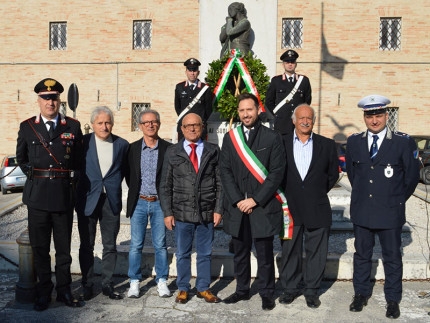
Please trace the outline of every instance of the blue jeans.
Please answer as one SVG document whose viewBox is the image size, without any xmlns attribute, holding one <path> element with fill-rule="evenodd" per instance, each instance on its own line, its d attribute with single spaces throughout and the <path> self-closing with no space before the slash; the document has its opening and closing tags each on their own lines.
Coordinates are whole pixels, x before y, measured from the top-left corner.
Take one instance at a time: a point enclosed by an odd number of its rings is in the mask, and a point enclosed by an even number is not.
<svg viewBox="0 0 430 323">
<path fill-rule="evenodd" d="M 148 216 L 151 224 L 152 241 L 155 251 L 155 261 L 156 283 L 160 280 L 167 280 L 169 268 L 168 263 L 168 256 L 166 244 L 166 230 L 164 222 L 164 216 L 159 201 L 150 202 L 143 199 L 139 199 L 130 221 L 131 227 L 131 242 L 129 252 L 129 268 L 128 275 L 131 281 L 141 280 L 142 278 L 141 263 L 142 253 L 148 220 Z"/>
<path fill-rule="evenodd" d="M 209 288 L 211 280 L 211 258 L 212 246 L 214 235 L 213 222 L 204 224 L 196 223 L 191 223 L 176 221 L 175 232 L 175 236 L 177 247 L 176 257 L 177 259 L 177 286 L 180 291 L 189 291 L 191 286 L 189 282 L 191 278 L 191 259 L 192 245 L 194 234 L 196 238 L 197 266 L 197 272 L 196 287 L 198 292 L 206 291 Z"/>
</svg>

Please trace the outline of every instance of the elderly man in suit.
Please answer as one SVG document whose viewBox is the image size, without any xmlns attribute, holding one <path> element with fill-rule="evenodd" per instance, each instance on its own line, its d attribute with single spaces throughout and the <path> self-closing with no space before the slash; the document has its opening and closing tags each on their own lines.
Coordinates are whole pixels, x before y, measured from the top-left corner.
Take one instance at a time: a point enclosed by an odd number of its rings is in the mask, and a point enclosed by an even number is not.
<svg viewBox="0 0 430 323">
<path fill-rule="evenodd" d="M 350 312 L 360 312 L 366 304 L 372 293 L 372 289 L 370 280 L 371 274 L 373 249 L 375 240 L 377 234 L 381 245 L 385 278 L 384 291 L 387 304 L 386 317 L 395 319 L 400 316 L 399 304 L 402 296 L 402 272 L 401 237 L 402 227 L 405 223 L 405 203 L 413 193 L 419 181 L 419 172 L 418 151 L 414 140 L 404 133 L 393 131 L 387 126 L 388 116 L 386 105 L 390 103 L 389 99 L 380 95 L 371 95 L 361 99 L 357 106 L 363 110 L 367 131 L 350 136 L 347 141 L 346 162 L 348 177 L 352 187 L 351 202 L 351 219 L 354 225 L 355 247 L 353 281 L 355 295 L 350 306 Z"/>
<path fill-rule="evenodd" d="M 285 166 L 285 156 L 281 136 L 274 131 L 263 126 L 258 119 L 259 109 L 258 99 L 250 93 L 244 93 L 239 96 L 238 114 L 242 124 L 238 129 L 232 130 L 224 136 L 220 164 L 221 178 L 225 194 L 224 207 L 226 211 L 224 217 L 224 231 L 233 236 L 234 258 L 234 268 L 237 284 L 235 292 L 223 301 L 230 304 L 249 299 L 251 273 L 250 254 L 253 241 L 257 252 L 259 294 L 262 299 L 262 310 L 271 310 L 276 306 L 273 299 L 275 288 L 275 277 L 273 247 L 274 236 L 280 233 L 283 226 L 283 214 L 281 204 L 275 196 L 283 178 Z M 267 171 L 267 176 L 261 183 L 254 173 L 264 173 L 263 168 Z M 260 164 L 253 163 L 256 159 L 260 161 Z M 244 160 L 241 156 L 247 156 Z"/>
<path fill-rule="evenodd" d="M 337 181 L 339 176 L 338 160 L 334 141 L 312 132 L 315 121 L 315 112 L 308 104 L 301 104 L 293 112 L 292 119 L 295 129 L 292 133 L 283 137 L 287 157 L 286 162 L 285 190 L 289 207 L 293 220 L 293 234 L 291 240 L 282 240 L 282 256 L 280 270 L 280 278 L 284 291 L 278 301 L 283 304 L 291 304 L 300 293 L 299 285 L 303 279 L 305 288 L 304 294 L 308 308 L 318 308 L 320 304 L 318 292 L 325 268 L 328 246 L 329 231 L 332 220 L 332 212 L 327 194 Z M 306 256 L 306 264 L 303 277 L 302 270 L 302 253 L 303 239 Z"/>
<path fill-rule="evenodd" d="M 120 225 L 120 214 L 122 207 L 122 191 L 121 184 L 127 170 L 127 154 L 129 143 L 125 140 L 111 133 L 114 123 L 114 117 L 112 112 L 108 107 L 100 106 L 92 110 L 91 121 L 94 133 L 85 135 L 83 143 L 84 149 L 83 172 L 78 184 L 78 195 L 76 209 L 78 216 L 78 226 L 80 237 L 79 259 L 82 275 L 83 295 L 87 301 L 93 296 L 94 272 L 94 248 L 97 224 L 99 222 L 103 245 L 102 266 L 102 293 L 112 299 L 119 299 L 123 297 L 114 291 L 112 279 L 117 259 L 116 240 Z"/>
<path fill-rule="evenodd" d="M 155 251 L 155 268 L 158 291 L 160 297 L 170 297 L 171 293 L 167 285 L 169 269 L 166 241 L 166 229 L 164 223 L 164 216 L 160 204 L 159 198 L 161 173 L 165 152 L 170 143 L 158 137 L 161 122 L 159 113 L 154 110 L 143 110 L 139 116 L 139 127 L 144 137 L 131 144 L 128 156 L 129 172 L 126 178 L 129 188 L 127 203 L 127 217 L 130 217 L 131 233 L 131 242 L 129 252 L 129 266 L 128 275 L 130 279 L 130 288 L 128 292 L 128 297 L 133 298 L 139 297 L 139 283 L 142 279 L 141 260 L 147 225 L 150 220 L 152 241 Z"/>
</svg>

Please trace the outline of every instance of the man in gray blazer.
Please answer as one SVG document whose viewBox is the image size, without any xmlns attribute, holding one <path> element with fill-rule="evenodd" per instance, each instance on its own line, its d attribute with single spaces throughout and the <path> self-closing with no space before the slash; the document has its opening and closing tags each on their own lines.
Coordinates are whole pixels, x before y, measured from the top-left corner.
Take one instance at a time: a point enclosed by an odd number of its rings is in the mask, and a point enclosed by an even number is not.
<svg viewBox="0 0 430 323">
<path fill-rule="evenodd" d="M 117 254 L 116 245 L 116 240 L 120 224 L 120 214 L 122 207 L 122 193 L 121 184 L 127 169 L 127 154 L 129 143 L 125 140 L 112 134 L 114 119 L 112 111 L 107 107 L 101 106 L 94 109 L 91 115 L 91 122 L 94 132 L 84 136 L 83 143 L 84 156 L 82 173 L 78 183 L 76 210 L 78 214 L 78 227 L 81 241 L 79 253 L 79 258 L 82 275 L 83 294 L 85 300 L 89 300 L 93 295 L 94 273 L 94 248 L 97 224 L 99 221 L 103 245 L 102 266 L 102 290 L 104 295 L 112 299 L 122 299 L 121 295 L 114 292 L 112 278 L 116 263 Z"/>
</svg>

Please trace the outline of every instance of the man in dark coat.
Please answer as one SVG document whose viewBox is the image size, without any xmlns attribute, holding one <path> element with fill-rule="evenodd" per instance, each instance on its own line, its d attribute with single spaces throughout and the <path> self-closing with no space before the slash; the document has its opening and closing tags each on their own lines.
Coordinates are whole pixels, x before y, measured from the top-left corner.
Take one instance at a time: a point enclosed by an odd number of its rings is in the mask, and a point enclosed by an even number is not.
<svg viewBox="0 0 430 323">
<path fill-rule="evenodd" d="M 127 170 L 127 160 L 128 142 L 122 138 L 112 134 L 114 119 L 112 111 L 107 106 L 98 106 L 91 113 L 91 123 L 94 133 L 85 135 L 83 141 L 84 159 L 81 176 L 77 188 L 77 200 L 76 209 L 78 216 L 78 226 L 80 238 L 79 260 L 82 274 L 83 295 L 85 300 L 89 300 L 93 295 L 93 286 L 95 282 L 94 269 L 94 249 L 97 227 L 99 221 L 103 247 L 102 262 L 102 293 L 111 299 L 120 300 L 122 296 L 114 291 L 112 278 L 114 273 L 117 257 L 116 241 L 120 226 L 120 213 L 122 209 L 122 191 L 121 184 Z"/>
<path fill-rule="evenodd" d="M 283 66 L 285 70 L 284 74 L 273 77 L 266 93 L 265 106 L 275 116 L 274 125 L 274 129 L 283 135 L 292 133 L 294 126 L 291 119 L 293 110 L 300 104 L 305 103 L 310 105 L 312 100 L 311 87 L 308 77 L 300 75 L 295 72 L 297 65 L 296 61 L 299 56 L 297 52 L 293 50 L 287 50 L 280 58 L 283 62 Z"/>
<path fill-rule="evenodd" d="M 304 293 L 307 305 L 312 308 L 317 308 L 320 304 L 318 292 L 325 268 L 328 249 L 328 243 L 330 227 L 332 220 L 332 213 L 327 193 L 335 184 L 339 176 L 339 164 L 334 141 L 311 132 L 315 121 L 315 114 L 313 108 L 303 103 L 294 110 L 292 119 L 295 126 L 293 133 L 283 137 L 285 149 L 287 157 L 285 190 L 289 207 L 293 220 L 293 234 L 291 240 L 282 240 L 282 256 L 280 270 L 280 278 L 284 291 L 278 301 L 283 304 L 290 304 L 299 294 L 299 284 L 304 281 L 305 288 Z M 306 253 L 306 264 L 304 274 L 302 272 L 303 239 Z"/>
<path fill-rule="evenodd" d="M 160 297 L 170 297 L 171 293 L 167 285 L 167 281 L 169 273 L 168 255 L 166 241 L 166 230 L 160 202 L 160 187 L 162 167 L 166 149 L 172 144 L 158 137 L 158 132 L 161 125 L 160 114 L 154 110 L 143 110 L 139 116 L 139 127 L 144 137 L 132 143 L 128 154 L 129 172 L 126 178 L 129 188 L 127 202 L 127 215 L 130 219 L 131 233 L 131 241 L 129 251 L 129 264 L 128 275 L 130 279 L 130 288 L 128 292 L 128 297 L 133 298 L 139 297 L 140 291 L 139 284 L 142 279 L 141 259 L 148 222 L 151 222 L 151 234 L 155 255 L 155 266 L 157 289 Z"/>
<path fill-rule="evenodd" d="M 364 112 L 364 121 L 368 130 L 364 132 L 350 136 L 347 141 L 346 162 L 348 177 L 352 187 L 351 202 L 351 219 L 354 225 L 355 246 L 353 282 L 355 295 L 350 306 L 350 311 L 357 312 L 361 311 L 372 294 L 372 289 L 370 279 L 373 249 L 375 241 L 375 234 L 377 234 L 381 245 L 385 278 L 384 291 L 387 304 L 386 317 L 391 318 L 398 318 L 400 314 L 399 304 L 402 296 L 402 272 L 401 237 L 402 227 L 405 223 L 405 203 L 413 193 L 419 181 L 419 170 L 418 153 L 415 141 L 406 134 L 390 130 L 387 126 L 388 114 L 385 107 L 391 101 L 382 95 L 371 95 L 362 99 L 358 105 Z"/>
<path fill-rule="evenodd" d="M 227 303 L 236 303 L 240 300 L 249 300 L 249 294 L 251 273 L 250 254 L 253 240 L 257 252 L 259 293 L 262 299 L 262 308 L 269 311 L 276 306 L 273 298 L 275 287 L 275 278 L 273 248 L 273 237 L 281 232 L 283 224 L 283 212 L 280 203 L 274 195 L 281 183 L 284 174 L 285 164 L 285 156 L 281 138 L 279 134 L 261 125 L 258 119 L 259 107 L 258 99 L 253 94 L 245 93 L 239 96 L 239 102 L 238 111 L 242 126 L 240 130 L 245 137 L 247 146 L 268 171 L 267 177 L 262 184 L 254 176 L 242 160 L 233 140 L 232 131 L 225 135 L 222 148 L 220 166 L 222 183 L 225 194 L 224 205 L 225 212 L 223 225 L 225 232 L 233 236 L 234 258 L 234 267 L 237 283 L 236 292 L 224 300 Z"/>
<path fill-rule="evenodd" d="M 177 261 L 177 284 L 179 291 L 175 301 L 183 304 L 187 302 L 190 289 L 191 267 L 191 254 L 194 237 L 197 255 L 197 276 L 196 280 L 197 298 L 204 298 L 207 303 L 217 303 L 221 301 L 217 296 L 213 295 L 209 288 L 211 280 L 211 257 L 214 234 L 214 228 L 221 222 L 222 206 L 222 194 L 219 165 L 219 147 L 201 139 L 203 122 L 197 114 L 191 113 L 183 118 L 182 129 L 185 137 L 178 143 L 167 149 L 163 166 L 160 188 L 161 205 L 164 213 L 164 221 L 168 230 L 175 228 L 175 236 L 177 247 L 176 255 Z"/>
<path fill-rule="evenodd" d="M 79 121 L 59 115 L 60 95 L 64 89 L 59 82 L 50 78 L 40 81 L 33 90 L 39 95 L 37 100 L 40 110 L 40 114 L 22 122 L 18 134 L 16 154 L 19 166 L 27 176 L 23 194 L 23 201 L 28 207 L 28 227 L 34 258 L 34 264 L 37 277 L 35 311 L 42 311 L 47 309 L 51 300 L 53 285 L 51 278 L 51 262 L 50 254 L 51 233 L 53 236 L 56 252 L 56 264 L 55 268 L 56 278 L 57 301 L 63 302 L 69 307 L 79 307 L 84 304 L 79 302 L 72 296 L 70 288 L 71 280 L 70 266 L 72 261 L 70 251 L 74 201 L 74 184 L 79 169 L 82 156 L 82 134 Z"/>
<path fill-rule="evenodd" d="M 178 116 L 177 126 L 178 140 L 183 139 L 183 133 L 181 127 L 183 117 L 187 114 L 192 112 L 198 115 L 202 118 L 204 127 L 202 135 L 202 139 L 206 139 L 207 133 L 206 129 L 207 121 L 212 111 L 212 91 L 207 84 L 201 82 L 198 78 L 200 72 L 198 67 L 202 64 L 195 58 L 185 60 L 184 65 L 186 68 L 185 73 L 187 80 L 177 84 L 175 88 L 175 110 Z"/>
</svg>

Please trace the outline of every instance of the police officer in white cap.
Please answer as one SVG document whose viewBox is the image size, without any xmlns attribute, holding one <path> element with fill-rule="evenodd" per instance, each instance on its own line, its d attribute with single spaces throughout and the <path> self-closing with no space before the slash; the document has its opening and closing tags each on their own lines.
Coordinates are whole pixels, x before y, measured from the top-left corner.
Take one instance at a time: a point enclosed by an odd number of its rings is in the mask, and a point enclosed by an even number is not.
<svg viewBox="0 0 430 323">
<path fill-rule="evenodd" d="M 389 99 L 380 95 L 371 95 L 361 99 L 357 106 L 364 110 L 364 121 L 367 127 L 367 131 L 350 136 L 347 141 L 346 162 L 348 177 L 352 186 L 351 205 L 351 219 L 354 226 L 355 244 L 353 281 L 354 289 L 354 297 L 349 310 L 355 312 L 360 312 L 363 308 L 372 294 L 372 287 L 370 281 L 375 234 L 377 234 L 381 245 L 385 279 L 384 291 L 387 304 L 386 317 L 395 319 L 400 316 L 399 304 L 402 296 L 402 272 L 401 239 L 402 226 L 405 222 L 405 203 L 415 190 L 419 180 L 419 168 L 417 147 L 413 139 L 404 133 L 393 131 L 387 127 L 388 114 L 385 106 L 390 103 Z"/>
</svg>

